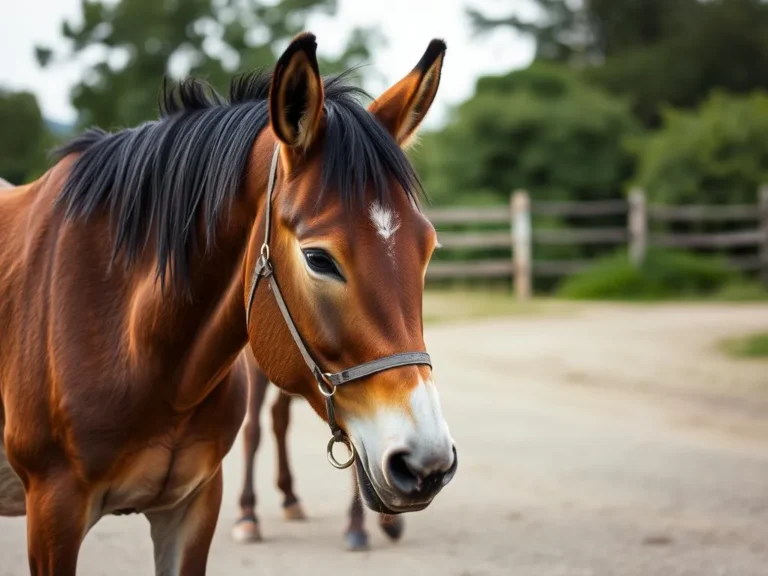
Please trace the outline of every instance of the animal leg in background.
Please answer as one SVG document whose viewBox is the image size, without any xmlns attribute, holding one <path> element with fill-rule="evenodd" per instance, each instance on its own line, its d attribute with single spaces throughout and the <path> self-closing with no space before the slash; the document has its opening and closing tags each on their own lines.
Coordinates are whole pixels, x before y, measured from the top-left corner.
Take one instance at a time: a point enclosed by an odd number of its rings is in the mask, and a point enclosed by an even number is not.
<svg viewBox="0 0 768 576">
<path fill-rule="evenodd" d="M 247 372 L 248 376 L 248 408 L 243 433 L 244 477 L 244 482 L 239 501 L 240 515 L 232 530 L 232 537 L 238 542 L 256 542 L 261 541 L 262 537 L 256 512 L 256 497 L 254 485 L 254 478 L 255 456 L 259 446 L 261 437 L 260 415 L 269 381 L 266 376 L 256 365 L 248 350 Z"/>
</svg>

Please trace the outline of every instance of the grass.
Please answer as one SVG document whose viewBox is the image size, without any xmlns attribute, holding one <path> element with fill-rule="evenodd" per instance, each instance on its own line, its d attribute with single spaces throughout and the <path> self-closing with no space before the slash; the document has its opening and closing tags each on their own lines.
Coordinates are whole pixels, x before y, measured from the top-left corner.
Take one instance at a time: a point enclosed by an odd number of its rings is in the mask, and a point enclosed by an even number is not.
<svg viewBox="0 0 768 576">
<path fill-rule="evenodd" d="M 720 289 L 712 298 L 716 301 L 736 303 L 741 302 L 764 302 L 768 301 L 768 289 L 758 281 L 750 281 L 741 279 L 737 279 L 729 282 Z"/>
<path fill-rule="evenodd" d="M 768 332 L 760 332 L 752 334 L 728 339 L 721 342 L 721 349 L 728 355 L 734 358 L 745 359 L 749 359 L 768 358 Z"/>
<path fill-rule="evenodd" d="M 493 318 L 498 317 L 570 312 L 577 307 L 573 304 L 561 301 L 546 299 L 533 299 L 526 302 L 520 302 L 515 299 L 514 295 L 505 290 L 444 290 L 430 289 L 425 291 L 423 303 L 423 317 L 426 324 Z"/>
</svg>

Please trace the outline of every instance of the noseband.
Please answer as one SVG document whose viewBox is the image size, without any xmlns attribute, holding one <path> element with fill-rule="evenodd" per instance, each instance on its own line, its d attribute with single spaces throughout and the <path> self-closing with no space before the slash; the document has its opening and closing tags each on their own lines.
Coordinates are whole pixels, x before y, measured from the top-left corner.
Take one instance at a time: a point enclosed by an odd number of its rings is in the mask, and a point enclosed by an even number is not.
<svg viewBox="0 0 768 576">
<path fill-rule="evenodd" d="M 246 323 L 250 326 L 250 314 L 258 285 L 262 278 L 266 278 L 291 335 L 305 362 L 316 379 L 319 390 L 326 402 L 327 417 L 332 436 L 327 445 L 327 454 L 329 462 L 338 469 L 343 469 L 352 465 L 356 457 L 354 446 L 346 434 L 336 422 L 333 398 L 337 387 L 366 377 L 376 373 L 400 367 L 414 365 L 425 365 L 432 366 L 430 356 L 422 352 L 403 352 L 380 358 L 334 373 L 325 372 L 321 369 L 308 350 L 289 312 L 276 279 L 270 257 L 269 245 L 271 225 L 272 197 L 276 181 L 280 147 L 276 144 L 271 164 L 268 183 L 265 222 L 265 236 L 252 277 L 246 311 Z M 333 448 L 336 443 L 343 443 L 349 450 L 349 459 L 340 463 L 333 454 Z"/>
</svg>

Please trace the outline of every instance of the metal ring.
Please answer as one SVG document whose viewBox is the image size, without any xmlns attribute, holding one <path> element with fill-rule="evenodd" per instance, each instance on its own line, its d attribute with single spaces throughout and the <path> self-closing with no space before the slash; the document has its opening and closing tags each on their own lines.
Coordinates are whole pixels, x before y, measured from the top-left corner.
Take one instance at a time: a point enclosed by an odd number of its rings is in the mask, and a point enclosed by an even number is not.
<svg viewBox="0 0 768 576">
<path fill-rule="evenodd" d="M 345 436 L 338 440 L 333 436 L 329 441 L 327 447 L 327 454 L 328 460 L 333 467 L 337 469 L 345 469 L 349 467 L 354 463 L 356 456 L 356 452 L 353 445 L 347 436 Z M 345 445 L 350 453 L 348 460 L 342 463 L 336 459 L 333 453 L 333 448 L 336 443 L 341 443 Z"/>
<path fill-rule="evenodd" d="M 321 394 L 326 398 L 332 398 L 334 395 L 336 390 L 336 386 L 328 379 L 329 373 L 322 373 L 322 378 L 318 378 L 318 387 Z M 322 384 L 326 384 L 329 388 L 329 391 L 324 388 Z"/>
<path fill-rule="evenodd" d="M 269 261 L 270 257 L 270 250 L 269 246 L 266 242 L 262 244 L 260 251 L 261 256 L 266 260 L 264 261 Z"/>
</svg>

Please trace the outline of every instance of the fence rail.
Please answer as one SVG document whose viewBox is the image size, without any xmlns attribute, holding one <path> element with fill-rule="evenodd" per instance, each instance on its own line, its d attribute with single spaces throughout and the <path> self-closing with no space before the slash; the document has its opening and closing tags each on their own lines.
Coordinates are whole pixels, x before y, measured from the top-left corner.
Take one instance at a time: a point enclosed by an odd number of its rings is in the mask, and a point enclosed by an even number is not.
<svg viewBox="0 0 768 576">
<path fill-rule="evenodd" d="M 687 206 L 649 206 L 649 217 L 656 221 L 676 222 L 685 221 L 697 222 L 710 221 L 750 221 L 755 222 L 760 219 L 759 205 L 691 205 Z"/>
<path fill-rule="evenodd" d="M 610 200 L 606 201 L 580 202 L 536 202 L 532 204 L 532 213 L 535 215 L 558 216 L 577 217 L 586 217 L 616 215 L 621 215 L 627 213 L 627 201 L 623 200 Z"/>
<path fill-rule="evenodd" d="M 689 249 L 716 249 L 755 248 L 756 255 L 730 257 L 729 264 L 735 269 L 759 273 L 764 282 L 768 283 L 768 185 L 760 187 L 756 204 L 666 206 L 648 205 L 643 190 L 633 190 L 628 199 L 588 202 L 531 202 L 527 191 L 517 191 L 511 194 L 509 206 L 436 208 L 427 211 L 427 215 L 437 229 L 440 245 L 445 249 L 509 249 L 508 258 L 458 261 L 435 261 L 428 267 L 427 278 L 432 279 L 509 278 L 513 280 L 517 296 L 522 299 L 529 298 L 533 276 L 560 277 L 575 274 L 588 269 L 593 263 L 588 260 L 533 260 L 535 245 L 626 245 L 632 261 L 636 264 L 643 262 L 648 245 Z M 625 216 L 626 227 L 539 229 L 532 229 L 532 216 L 549 216 L 573 218 Z M 649 224 L 656 223 L 726 222 L 742 224 L 745 228 L 737 231 L 712 233 L 651 233 Z M 477 231 L 455 231 L 456 226 L 505 225 L 507 230 Z"/>
<path fill-rule="evenodd" d="M 501 207 L 462 207 L 440 208 L 431 209 L 428 214 L 431 221 L 434 225 L 449 224 L 493 224 L 508 223 L 510 219 L 509 210 L 503 206 Z"/>
</svg>

